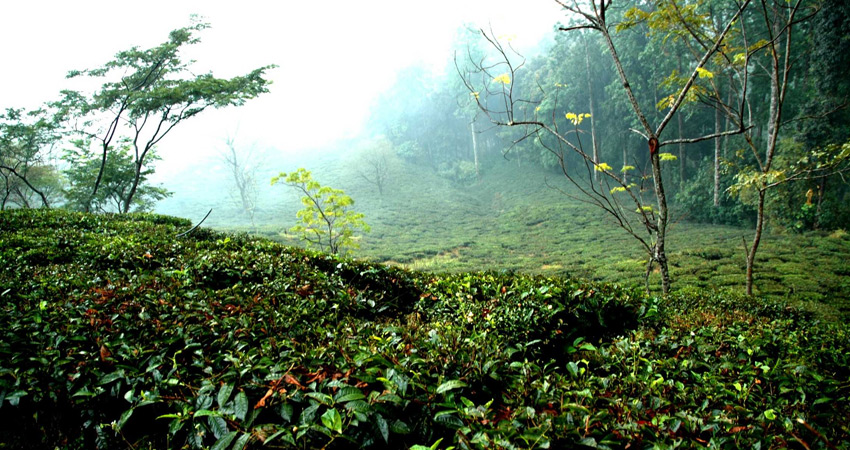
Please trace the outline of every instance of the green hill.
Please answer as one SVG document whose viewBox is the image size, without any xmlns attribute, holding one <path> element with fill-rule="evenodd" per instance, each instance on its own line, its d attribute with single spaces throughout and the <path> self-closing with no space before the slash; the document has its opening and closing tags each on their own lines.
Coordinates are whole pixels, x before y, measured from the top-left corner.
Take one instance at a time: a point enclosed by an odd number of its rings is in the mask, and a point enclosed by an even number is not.
<svg viewBox="0 0 850 450">
<path fill-rule="evenodd" d="M 480 182 L 455 183 L 437 175 L 432 169 L 394 160 L 390 165 L 388 187 L 382 196 L 358 175 L 359 153 L 341 150 L 315 154 L 309 159 L 280 161 L 280 171 L 303 165 L 323 184 L 343 189 L 356 200 L 355 210 L 365 213 L 373 232 L 364 235 L 357 257 L 418 270 L 459 272 L 489 270 L 576 277 L 643 288 L 646 256 L 642 249 L 600 209 L 564 194 L 582 197 L 560 173 L 502 158 L 486 160 Z M 845 263 L 850 254 L 850 234 L 841 231 L 796 233 L 773 227 L 764 236 L 757 260 L 755 292 L 761 296 L 788 301 L 833 320 L 850 316 L 850 267 Z M 744 292 L 746 260 L 742 242 L 752 240 L 753 229 L 688 222 L 687 211 L 677 210 L 674 204 L 667 248 L 674 290 L 711 289 Z M 255 227 L 248 226 L 229 203 L 223 190 L 197 203 L 194 210 L 184 205 L 171 208 L 167 202 L 158 210 L 200 220 L 210 207 L 215 210 L 205 224 L 221 230 L 252 232 L 293 245 L 299 242 L 283 239 L 280 233 L 294 225 L 296 211 L 301 208 L 298 193 L 279 186 L 262 192 Z M 186 176 L 192 186 L 227 186 L 225 175 L 215 181 Z M 660 291 L 660 276 L 652 273 L 651 286 Z M 191 195 L 175 185 L 175 199 Z"/>
<path fill-rule="evenodd" d="M 776 301 L 685 290 L 663 300 L 612 285 L 565 278 L 494 272 L 434 274 L 315 253 L 256 238 L 201 229 L 182 238 L 177 235 L 192 226 L 187 220 L 155 215 L 91 215 L 58 211 L 0 211 L 0 448 L 413 448 L 418 445 L 448 448 L 847 448 L 850 441 L 850 325 L 816 321 L 810 314 Z"/>
</svg>

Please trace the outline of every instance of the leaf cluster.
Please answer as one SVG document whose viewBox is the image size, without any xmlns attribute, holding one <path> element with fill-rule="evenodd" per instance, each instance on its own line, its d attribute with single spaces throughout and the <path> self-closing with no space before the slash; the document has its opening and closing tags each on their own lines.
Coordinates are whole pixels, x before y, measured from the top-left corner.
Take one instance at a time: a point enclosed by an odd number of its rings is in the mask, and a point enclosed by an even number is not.
<svg viewBox="0 0 850 450">
<path fill-rule="evenodd" d="M 191 225 L 186 220 L 148 214 L 98 215 L 46 210 L 0 211 L 0 443 L 13 447 L 44 448 L 406 448 L 426 444 L 434 448 L 623 448 L 627 447 L 734 448 L 790 447 L 799 441 L 814 449 L 848 442 L 848 326 L 820 323 L 786 306 L 717 293 L 690 292 L 661 301 L 626 289 L 576 280 L 497 273 L 440 275 L 412 272 L 284 246 L 269 241 L 201 229 L 183 239 L 174 236 Z"/>
</svg>

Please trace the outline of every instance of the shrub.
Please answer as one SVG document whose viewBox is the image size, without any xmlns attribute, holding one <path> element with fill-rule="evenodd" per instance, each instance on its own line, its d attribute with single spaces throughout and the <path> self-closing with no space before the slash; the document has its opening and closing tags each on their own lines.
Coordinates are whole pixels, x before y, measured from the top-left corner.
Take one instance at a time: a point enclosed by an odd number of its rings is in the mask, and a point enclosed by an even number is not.
<svg viewBox="0 0 850 450">
<path fill-rule="evenodd" d="M 0 211 L 0 445 L 12 448 L 406 448 L 427 444 L 471 448 L 680 447 L 753 448 L 805 442 L 812 449 L 848 443 L 850 328 L 844 324 L 821 324 L 789 306 L 720 293 L 694 291 L 663 299 L 648 298 L 633 290 L 569 279 L 498 273 L 438 275 L 413 272 L 280 245 L 269 241 L 202 230 L 183 238 L 175 237 L 188 223 L 126 215 L 94 215 L 56 211 Z"/>
</svg>

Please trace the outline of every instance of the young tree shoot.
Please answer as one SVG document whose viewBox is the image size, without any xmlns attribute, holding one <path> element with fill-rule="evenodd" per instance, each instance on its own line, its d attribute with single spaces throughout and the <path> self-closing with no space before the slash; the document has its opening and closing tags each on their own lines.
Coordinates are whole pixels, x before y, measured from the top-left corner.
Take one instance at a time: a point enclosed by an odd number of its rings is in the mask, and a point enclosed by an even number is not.
<svg viewBox="0 0 850 450">
<path fill-rule="evenodd" d="M 343 190 L 322 186 L 312 178 L 311 172 L 299 167 L 297 171 L 288 174 L 283 172 L 271 179 L 271 185 L 282 183 L 295 189 L 304 195 L 301 200 L 304 208 L 297 212 L 298 224 L 289 230 L 307 243 L 308 247 L 314 246 L 325 252 L 333 254 L 344 254 L 348 249 L 359 248 L 358 237 L 354 235 L 358 229 L 369 233 L 370 228 L 363 219 L 365 215 L 351 211 L 354 201 Z"/>
</svg>

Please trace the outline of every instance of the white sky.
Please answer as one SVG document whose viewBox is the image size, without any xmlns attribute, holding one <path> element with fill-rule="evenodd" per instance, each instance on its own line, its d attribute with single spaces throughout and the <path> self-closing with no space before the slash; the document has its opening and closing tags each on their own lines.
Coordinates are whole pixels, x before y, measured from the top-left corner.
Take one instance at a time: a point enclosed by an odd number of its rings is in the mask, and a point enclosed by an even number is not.
<svg viewBox="0 0 850 450">
<path fill-rule="evenodd" d="M 165 41 L 169 31 L 188 25 L 190 13 L 201 14 L 213 27 L 200 33 L 201 41 L 187 54 L 198 62 L 192 68 L 195 73 L 211 72 L 220 77 L 239 75 L 269 63 L 280 66 L 268 74 L 274 82 L 270 92 L 239 108 L 206 112 L 177 127 L 159 146 L 164 161 L 157 165 L 158 172 L 175 170 L 186 163 L 188 155 L 215 154 L 225 136 L 238 130 L 238 141 L 286 152 L 319 147 L 333 140 L 356 134 L 365 119 L 374 96 L 391 85 L 396 70 L 419 61 L 441 68 L 449 59 L 451 42 L 459 26 L 466 21 L 493 28 L 498 35 L 512 35 L 519 47 L 536 45 L 562 16 L 554 0 L 375 0 L 255 1 L 148 0 L 143 2 L 93 0 L 59 1 L 3 1 L 0 7 L 0 53 L 3 59 L 0 74 L 0 108 L 15 107 L 35 108 L 58 97 L 59 90 L 67 86 L 64 76 L 70 70 L 96 67 L 110 60 L 116 52 L 135 46 L 149 48 Z"/>
</svg>

